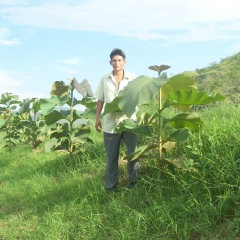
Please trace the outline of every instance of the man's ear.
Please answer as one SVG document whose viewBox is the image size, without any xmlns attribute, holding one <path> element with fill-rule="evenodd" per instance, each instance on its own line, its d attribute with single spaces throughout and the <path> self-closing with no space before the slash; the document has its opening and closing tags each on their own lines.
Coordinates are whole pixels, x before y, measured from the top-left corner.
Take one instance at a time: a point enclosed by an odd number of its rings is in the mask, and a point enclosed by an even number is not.
<svg viewBox="0 0 240 240">
<path fill-rule="evenodd" d="M 111 60 L 109 61 L 110 65 L 112 65 L 111 62 Z"/>
</svg>

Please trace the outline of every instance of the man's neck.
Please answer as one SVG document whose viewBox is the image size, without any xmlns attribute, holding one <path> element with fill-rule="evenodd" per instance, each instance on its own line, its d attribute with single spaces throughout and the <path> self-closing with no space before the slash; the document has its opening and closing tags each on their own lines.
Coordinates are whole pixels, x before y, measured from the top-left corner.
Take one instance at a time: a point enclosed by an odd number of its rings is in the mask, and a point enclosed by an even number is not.
<svg viewBox="0 0 240 240">
<path fill-rule="evenodd" d="M 122 78 L 124 77 L 124 70 L 119 70 L 121 71 L 113 71 L 113 76 L 115 76 L 119 78 L 119 77 Z"/>
</svg>

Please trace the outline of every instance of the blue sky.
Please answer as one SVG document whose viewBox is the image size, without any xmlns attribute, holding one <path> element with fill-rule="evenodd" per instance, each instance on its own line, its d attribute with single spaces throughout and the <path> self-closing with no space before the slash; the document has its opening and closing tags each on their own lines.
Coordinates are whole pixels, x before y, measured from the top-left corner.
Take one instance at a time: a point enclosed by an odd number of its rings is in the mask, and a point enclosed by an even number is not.
<svg viewBox="0 0 240 240">
<path fill-rule="evenodd" d="M 166 64 L 172 66 L 167 71 L 169 77 L 184 71 L 193 71 L 197 68 L 207 67 L 212 62 L 218 62 L 223 58 L 240 52 L 240 0 L 169 0 L 165 1 L 157 0 L 49 0 L 0 0 L 0 94 L 7 92 L 18 95 L 21 99 L 35 97 L 48 98 L 53 81 L 63 81 L 69 84 L 68 78 L 74 77 L 80 82 L 84 79 L 88 80 L 94 92 L 102 76 L 111 71 L 111 67 L 109 63 L 109 55 L 112 49 L 116 47 L 121 48 L 126 54 L 127 63 L 125 69 L 138 75 L 147 75 L 151 77 L 157 77 L 156 73 L 147 68 L 151 65 Z M 82 97 L 76 92 L 76 97 Z"/>
</svg>

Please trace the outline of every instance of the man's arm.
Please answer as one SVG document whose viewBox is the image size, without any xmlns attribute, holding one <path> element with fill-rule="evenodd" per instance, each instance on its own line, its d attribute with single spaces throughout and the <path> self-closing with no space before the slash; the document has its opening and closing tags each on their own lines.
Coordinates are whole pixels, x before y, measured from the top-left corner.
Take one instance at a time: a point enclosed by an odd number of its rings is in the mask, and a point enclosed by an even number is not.
<svg viewBox="0 0 240 240">
<path fill-rule="evenodd" d="M 101 132 L 102 126 L 100 118 L 100 116 L 104 103 L 104 102 L 98 100 L 97 105 L 96 112 L 96 116 L 95 127 L 98 132 Z"/>
</svg>

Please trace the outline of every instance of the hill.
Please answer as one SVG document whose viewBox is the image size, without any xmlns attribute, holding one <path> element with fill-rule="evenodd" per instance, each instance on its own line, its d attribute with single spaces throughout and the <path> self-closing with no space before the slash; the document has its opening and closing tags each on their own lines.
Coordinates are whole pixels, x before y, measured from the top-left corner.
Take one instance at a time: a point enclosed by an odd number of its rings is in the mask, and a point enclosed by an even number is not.
<svg viewBox="0 0 240 240">
<path fill-rule="evenodd" d="M 211 93 L 215 93 L 217 92 L 222 94 L 231 99 L 232 101 L 237 102 L 239 101 L 240 91 L 240 52 L 234 55 L 220 60 L 220 62 L 212 62 L 209 66 L 204 68 L 198 69 L 194 72 L 188 72 L 189 76 L 190 75 L 197 81 L 199 90 L 204 91 Z"/>
</svg>

